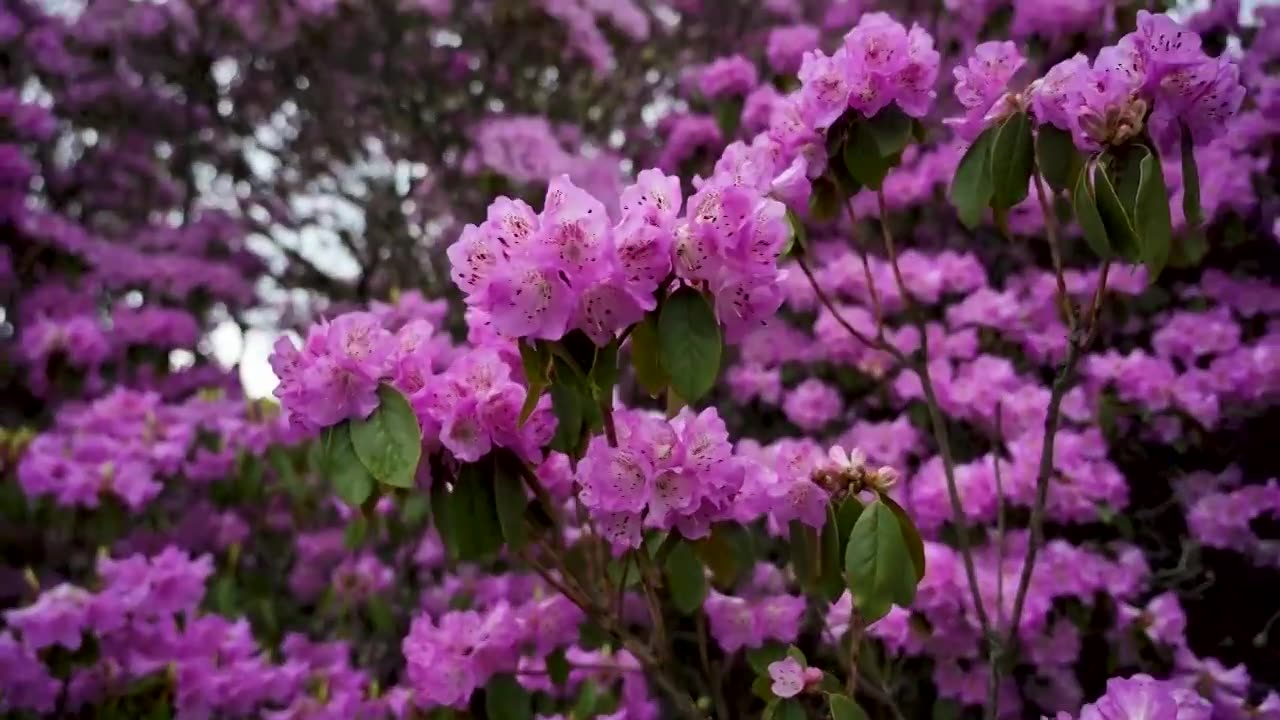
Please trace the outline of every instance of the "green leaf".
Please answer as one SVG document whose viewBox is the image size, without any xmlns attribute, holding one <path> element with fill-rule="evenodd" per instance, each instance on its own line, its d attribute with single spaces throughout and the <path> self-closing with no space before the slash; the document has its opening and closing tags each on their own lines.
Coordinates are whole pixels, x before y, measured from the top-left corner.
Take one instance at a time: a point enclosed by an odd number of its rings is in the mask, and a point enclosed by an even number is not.
<svg viewBox="0 0 1280 720">
<path fill-rule="evenodd" d="M 835 182 L 824 176 L 813 180 L 809 205 L 809 214 L 815 221 L 824 222 L 833 220 L 839 213 L 843 199 L 840 191 Z"/>
<path fill-rule="evenodd" d="M 565 652 L 563 648 L 558 648 L 547 656 L 546 663 L 546 667 L 549 676 L 553 683 L 558 686 L 563 686 L 566 681 L 570 671 L 570 667 L 565 656 Z"/>
<path fill-rule="evenodd" d="M 994 127 L 985 130 L 979 135 L 959 162 L 950 190 L 950 198 L 962 223 L 972 229 L 981 221 L 983 212 L 990 204 L 994 190 L 991 165 L 991 153 L 998 129 Z"/>
<path fill-rule="evenodd" d="M 335 491 L 342 500 L 352 507 L 359 508 L 372 494 L 374 480 L 365 466 L 357 456 L 353 444 L 349 423 L 344 423 L 325 429 L 322 443 L 324 451 L 323 457 L 324 471 L 332 482 Z"/>
<path fill-rule="evenodd" d="M 694 543 L 694 548 L 702 561 L 711 570 L 713 580 L 719 587 L 729 588 L 735 585 L 740 574 L 753 560 L 750 536 L 742 527 L 731 523 L 720 523 L 713 526 L 710 534 Z"/>
<path fill-rule="evenodd" d="M 1181 136 L 1180 142 L 1183 192 L 1183 208 L 1187 226 L 1194 229 L 1204 222 L 1201 205 L 1198 167 L 1194 152 L 1194 143 L 1189 129 L 1185 124 L 1180 122 Z"/>
<path fill-rule="evenodd" d="M 1036 136 L 1036 151 L 1038 167 L 1042 176 L 1052 188 L 1059 191 L 1074 188 L 1079 174 L 1084 165 L 1084 156 L 1076 149 L 1070 133 L 1048 124 L 1040 124 Z"/>
<path fill-rule="evenodd" d="M 682 614 L 691 615 L 700 609 L 707 593 L 707 584 L 702 563 L 688 542 L 681 541 L 676 543 L 665 561 L 665 572 L 673 604 Z"/>
<path fill-rule="evenodd" d="M 840 536 L 841 547 L 845 547 L 852 530 L 865 507 L 859 498 L 854 495 L 849 495 L 841 504 L 836 513 Z"/>
<path fill-rule="evenodd" d="M 913 138 L 913 118 L 907 115 L 895 104 L 887 106 L 870 118 L 863 124 L 877 145 L 881 158 L 888 159 L 900 155 Z"/>
<path fill-rule="evenodd" d="M 767 702 L 775 700 L 772 690 L 772 679 L 767 675 L 757 676 L 752 685 L 752 693 L 757 697 Z"/>
<path fill-rule="evenodd" d="M 791 207 L 786 210 L 786 216 L 790 231 L 790 236 L 782 252 L 783 257 L 792 252 L 797 252 L 804 255 L 807 251 L 807 237 L 805 228 L 803 222 Z M 794 251 L 797 246 L 799 251 Z"/>
<path fill-rule="evenodd" d="M 1109 260 L 1115 257 L 1106 228 L 1103 223 L 1096 203 L 1093 189 L 1090 182 L 1090 172 L 1083 171 L 1078 174 L 1073 195 L 1073 204 L 1076 217 L 1088 245 L 1101 260 Z"/>
<path fill-rule="evenodd" d="M 870 504 L 860 516 L 851 534 L 846 551 L 846 574 L 855 604 L 869 623 L 886 615 L 893 603 L 906 608 L 914 599 L 916 587 L 915 569 L 909 556 L 899 524 L 893 512 L 885 503 L 877 501 Z"/>
<path fill-rule="evenodd" d="M 613 388 L 616 383 L 618 374 L 618 342 L 614 340 L 604 346 L 597 348 L 594 360 L 590 372 L 590 378 L 595 396 L 599 401 L 611 401 Z"/>
<path fill-rule="evenodd" d="M 1183 232 L 1174 237 L 1169 259 L 1168 266 L 1176 268 L 1189 268 L 1197 266 L 1203 259 L 1208 252 L 1209 248 L 1203 232 L 1198 228 L 1186 228 Z"/>
<path fill-rule="evenodd" d="M 874 131 L 865 122 L 855 125 L 852 129 L 843 149 L 842 158 L 846 168 L 852 178 L 865 187 L 875 190 L 880 189 L 889 170 L 899 162 L 900 155 L 883 156 Z"/>
<path fill-rule="evenodd" d="M 356 514 L 351 517 L 344 530 L 344 546 L 349 550 L 355 550 L 362 547 L 367 536 L 369 527 L 369 523 L 366 517 L 362 514 Z"/>
<path fill-rule="evenodd" d="M 669 378 L 661 366 L 658 354 L 659 346 L 655 316 L 651 313 L 633 328 L 630 338 L 631 361 L 637 381 L 651 397 L 657 397 L 663 393 L 669 382 Z"/>
<path fill-rule="evenodd" d="M 485 687 L 485 711 L 489 720 L 530 720 L 533 716 L 532 697 L 511 675 L 504 674 L 493 677 Z"/>
<path fill-rule="evenodd" d="M 868 720 L 868 716 L 858 703 L 847 696 L 833 693 L 828 695 L 828 699 L 832 720 Z"/>
<path fill-rule="evenodd" d="M 720 329 L 711 306 L 703 295 L 693 288 L 683 287 L 664 301 L 658 323 L 659 359 L 661 366 L 671 379 L 671 385 L 686 402 L 693 404 L 712 388 L 719 372 L 722 348 Z"/>
<path fill-rule="evenodd" d="M 768 676 L 768 665 L 787 657 L 788 647 L 777 643 L 769 643 L 759 648 L 749 648 L 746 652 L 746 656 L 749 666 L 759 675 Z"/>
<path fill-rule="evenodd" d="M 1110 245 L 1118 255 L 1128 261 L 1135 262 L 1140 261 L 1140 244 L 1130 218 L 1105 167 L 1100 162 L 1094 170 L 1094 195 L 1099 216 L 1105 229 Z"/>
<path fill-rule="evenodd" d="M 794 645 L 789 645 L 786 650 L 786 655 L 794 660 L 803 666 L 808 666 L 808 661 L 802 650 Z"/>
<path fill-rule="evenodd" d="M 788 699 L 782 701 L 776 706 L 773 717 L 777 720 L 807 720 L 807 716 L 803 705 L 798 701 L 794 699 Z"/>
<path fill-rule="evenodd" d="M 451 489 L 445 489 L 445 482 L 435 481 L 432 490 L 432 507 L 438 531 L 444 544 L 454 558 L 470 561 L 479 560 L 495 555 L 502 546 L 503 536 L 495 502 L 493 480 L 489 474 L 490 464 L 462 464 Z"/>
<path fill-rule="evenodd" d="M 821 574 L 821 559 L 820 536 L 815 530 L 799 520 L 793 520 L 790 524 L 790 546 L 792 567 L 797 580 L 802 588 L 809 590 L 816 590 Z"/>
<path fill-rule="evenodd" d="M 836 508 L 828 503 L 827 512 L 827 519 L 820 532 L 820 558 L 821 572 L 818 585 L 824 596 L 830 601 L 836 601 L 845 588 L 843 573 L 843 549 L 845 545 L 841 540 Z"/>
<path fill-rule="evenodd" d="M 534 341 L 527 341 L 521 338 L 518 343 L 527 384 L 527 393 L 519 418 L 519 423 L 521 427 L 534 410 L 549 384 L 548 375 L 548 369 L 550 365 L 550 354 L 545 344 Z"/>
<path fill-rule="evenodd" d="M 926 575 L 926 562 L 923 543 L 918 531 L 913 521 L 902 507 L 887 495 L 881 495 L 880 499 L 892 510 L 901 530 L 907 551 L 915 570 L 917 584 Z"/>
<path fill-rule="evenodd" d="M 1140 237 L 1143 263 L 1148 268 L 1149 282 L 1154 282 L 1168 262 L 1172 240 L 1172 223 L 1170 213 L 1168 191 L 1164 181 L 1160 161 L 1154 153 L 1149 153 L 1140 162 L 1140 181 L 1134 206 L 1134 225 Z"/>
<path fill-rule="evenodd" d="M 554 449 L 574 456 L 580 442 L 586 409 L 584 405 L 585 399 L 568 375 L 557 370 L 556 377 L 550 388 L 553 411 L 557 420 L 557 427 L 550 446 Z M 568 367 L 563 361 L 556 359 L 556 368 Z"/>
<path fill-rule="evenodd" d="M 494 488 L 495 506 L 503 538 L 510 548 L 517 551 L 523 549 L 528 541 L 524 520 L 524 515 L 528 502 L 524 486 L 520 478 L 499 463 L 495 463 Z"/>
<path fill-rule="evenodd" d="M 992 187 L 991 206 L 999 210 L 1012 208 L 1027 197 L 1031 175 L 1034 165 L 1034 148 L 1031 122 L 1026 112 L 1017 112 L 1006 119 L 1000 127 L 993 145 L 991 159 Z"/>
<path fill-rule="evenodd" d="M 351 439 L 356 455 L 376 480 L 392 486 L 406 488 L 413 487 L 422 448 L 422 434 L 417 418 L 405 397 L 396 389 L 385 383 L 378 387 L 379 406 L 368 419 L 351 421 Z"/>
</svg>

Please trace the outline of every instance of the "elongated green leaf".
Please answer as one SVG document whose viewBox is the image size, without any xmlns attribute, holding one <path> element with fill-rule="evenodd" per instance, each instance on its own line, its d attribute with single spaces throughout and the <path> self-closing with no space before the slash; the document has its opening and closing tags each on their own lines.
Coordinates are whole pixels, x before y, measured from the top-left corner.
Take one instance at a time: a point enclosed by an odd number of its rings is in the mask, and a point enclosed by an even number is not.
<svg viewBox="0 0 1280 720">
<path fill-rule="evenodd" d="M 790 546 L 792 567 L 797 580 L 802 588 L 811 591 L 817 589 L 822 572 L 820 534 L 812 528 L 797 519 L 790 522 Z"/>
<path fill-rule="evenodd" d="M 659 345 L 656 322 L 653 315 L 649 314 L 635 326 L 630 337 L 631 362 L 638 383 L 652 397 L 657 397 L 664 392 L 669 382 L 669 378 L 661 366 L 658 355 Z"/>
<path fill-rule="evenodd" d="M 692 404 L 708 392 L 714 384 L 720 369 L 722 346 L 720 331 L 714 312 L 704 296 L 693 288 L 684 287 L 667 298 L 663 304 L 658 324 L 659 360 L 662 368 L 671 379 L 671 385 L 682 399 Z"/>
<path fill-rule="evenodd" d="M 807 720 L 807 716 L 803 705 L 795 699 L 788 699 L 780 702 L 776 707 L 773 717 L 777 720 Z"/>
<path fill-rule="evenodd" d="M 852 531 L 865 506 L 857 496 L 850 495 L 841 502 L 836 514 L 839 527 L 839 536 L 841 548 L 847 546 L 848 538 Z"/>
<path fill-rule="evenodd" d="M 1044 180 L 1055 190 L 1067 190 L 1075 187 L 1078 175 L 1083 167 L 1085 159 L 1075 146 L 1070 133 L 1048 124 L 1041 124 L 1037 130 L 1036 139 L 1037 164 Z"/>
<path fill-rule="evenodd" d="M 514 550 L 521 550 L 527 543 L 528 539 L 524 521 L 524 514 L 528 504 L 527 496 L 521 479 L 510 471 L 500 463 L 494 463 L 494 494 L 496 511 L 503 538 L 509 547 Z"/>
<path fill-rule="evenodd" d="M 843 550 L 846 544 L 841 542 L 841 537 L 836 508 L 828 503 L 826 520 L 819 534 L 820 566 L 819 588 L 829 601 L 835 601 L 844 590 L 846 584 L 843 577 Z"/>
<path fill-rule="evenodd" d="M 845 167 L 852 178 L 862 185 L 875 191 L 881 187 L 888 172 L 900 159 L 900 155 L 882 156 L 881 148 L 874 133 L 866 123 L 859 123 L 852 128 L 844 146 L 842 157 Z"/>
<path fill-rule="evenodd" d="M 664 570 L 673 604 L 682 614 L 691 615 L 700 609 L 707 593 L 707 584 L 704 572 L 704 566 L 688 543 L 680 540 L 667 557 Z"/>
<path fill-rule="evenodd" d="M 550 365 L 550 355 L 545 344 L 521 339 L 518 343 L 527 385 L 527 394 L 519 418 L 519 424 L 523 425 L 536 407 L 543 394 L 549 385 L 548 372 Z"/>
<path fill-rule="evenodd" d="M 793 253 L 802 255 L 807 252 L 807 237 L 805 228 L 803 222 L 793 209 L 788 208 L 786 214 L 791 235 L 787 243 L 782 252 L 784 256 L 789 253 Z"/>
<path fill-rule="evenodd" d="M 894 604 L 905 607 L 914 599 L 916 587 L 915 569 L 909 556 L 901 529 L 893 511 L 882 502 L 873 502 L 864 511 L 855 525 L 846 550 L 846 574 L 854 601 L 866 620 L 872 622 L 884 616 Z"/>
<path fill-rule="evenodd" d="M 1104 227 L 1111 247 L 1120 257 L 1131 262 L 1138 262 L 1141 258 L 1140 243 L 1130 217 L 1122 202 L 1110 177 L 1104 166 L 1100 162 L 1094 170 L 1094 196 L 1099 216 Z"/>
<path fill-rule="evenodd" d="M 551 443 L 551 448 L 575 456 L 581 438 L 587 399 L 583 395 L 569 374 L 557 372 L 550 389 L 553 411 L 557 420 L 557 427 Z M 567 367 L 563 362 L 557 359 L 556 368 Z"/>
<path fill-rule="evenodd" d="M 1208 244 L 1201 229 L 1197 228 L 1185 228 L 1183 232 L 1175 236 L 1171 250 L 1168 265 L 1175 268 L 1189 268 L 1197 266 L 1203 259 L 1209 250 Z"/>
<path fill-rule="evenodd" d="M 768 665 L 786 657 L 788 652 L 788 646 L 777 643 L 768 643 L 759 648 L 749 648 L 746 652 L 746 656 L 749 666 L 759 675 L 768 676 Z"/>
<path fill-rule="evenodd" d="M 510 675 L 504 674 L 492 678 L 485 687 L 485 710 L 489 720 L 530 720 L 533 716 L 532 696 Z"/>
<path fill-rule="evenodd" d="M 1149 282 L 1154 282 L 1168 262 L 1172 240 L 1172 228 L 1168 192 L 1158 157 L 1153 153 L 1147 155 L 1140 163 L 1141 178 L 1134 207 L 1134 224 L 1139 234 L 1142 248 L 1142 261 L 1148 270 Z"/>
<path fill-rule="evenodd" d="M 914 120 L 894 104 L 885 107 L 862 124 L 867 129 L 877 145 L 881 158 L 888 159 L 900 155 L 912 139 Z"/>
<path fill-rule="evenodd" d="M 372 494 L 374 479 L 355 453 L 348 423 L 342 423 L 325 430 L 322 442 L 324 463 L 323 468 L 333 485 L 335 491 L 342 500 L 352 507 L 360 507 Z"/>
<path fill-rule="evenodd" d="M 1194 229 L 1203 223 L 1203 217 L 1200 196 L 1200 185 L 1197 161 L 1195 157 L 1193 140 L 1189 129 L 1184 123 L 1180 123 L 1181 138 L 1180 143 L 1183 192 L 1183 208 L 1187 226 Z"/>
<path fill-rule="evenodd" d="M 708 536 L 694 543 L 694 548 L 705 565 L 711 570 L 713 579 L 717 586 L 723 588 L 733 587 L 743 570 L 753 562 L 750 534 L 740 526 L 729 523 L 719 523 L 714 526 Z"/>
<path fill-rule="evenodd" d="M 1033 137 L 1030 119 L 1024 111 L 1012 115 L 1003 122 L 997 134 L 993 147 L 991 159 L 992 187 L 991 207 L 1002 210 L 1011 208 L 1027 197 L 1034 161 Z"/>
<path fill-rule="evenodd" d="M 995 140 L 997 128 L 992 127 L 985 130 L 978 136 L 960 161 L 950 188 L 950 198 L 962 223 L 970 228 L 974 228 L 981 221 L 984 210 L 989 206 L 993 192 L 993 185 L 991 165 L 991 153 Z"/>
<path fill-rule="evenodd" d="M 832 720 L 868 720 L 868 716 L 858 703 L 847 696 L 833 693 L 828 695 L 828 699 Z"/>
<path fill-rule="evenodd" d="M 915 570 L 917 583 L 924 578 L 926 570 L 926 561 L 922 539 L 913 521 L 902 507 L 891 498 L 886 495 L 881 495 L 880 500 L 886 504 L 893 512 L 901 530 L 908 554 Z"/>
<path fill-rule="evenodd" d="M 396 389 L 385 383 L 378 388 L 379 406 L 368 419 L 351 421 L 351 439 L 356 455 L 375 479 L 385 484 L 405 488 L 413 487 L 422 448 L 422 434 L 417 418 L 405 397 Z"/>
<path fill-rule="evenodd" d="M 819 222 L 826 222 L 835 218 L 839 213 L 843 199 L 836 183 L 824 176 L 814 180 L 812 184 L 809 206 L 809 214 L 812 219 Z"/>
<path fill-rule="evenodd" d="M 618 345 L 616 339 L 603 347 L 597 348 L 594 360 L 590 372 L 590 377 L 593 392 L 599 401 L 611 401 L 613 388 L 617 381 L 618 369 Z"/>
<path fill-rule="evenodd" d="M 1115 253 L 1110 243 L 1106 228 L 1103 223 L 1097 207 L 1090 179 L 1090 173 L 1082 170 L 1077 177 L 1073 197 L 1073 204 L 1076 217 L 1087 243 L 1100 260 L 1109 260 L 1115 258 Z"/>
<path fill-rule="evenodd" d="M 480 560 L 495 555 L 502 546 L 503 534 L 496 507 L 491 463 L 472 463 L 461 466 L 451 490 L 443 489 L 444 482 L 434 483 L 432 494 L 432 506 L 437 528 L 446 547 L 455 558 L 470 561 Z"/>
</svg>

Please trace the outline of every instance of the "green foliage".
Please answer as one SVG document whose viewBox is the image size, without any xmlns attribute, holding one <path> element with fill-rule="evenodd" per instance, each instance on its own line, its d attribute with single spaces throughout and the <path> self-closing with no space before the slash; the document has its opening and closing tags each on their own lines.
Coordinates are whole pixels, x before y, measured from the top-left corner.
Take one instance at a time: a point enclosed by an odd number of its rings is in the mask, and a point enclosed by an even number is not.
<svg viewBox="0 0 1280 720">
<path fill-rule="evenodd" d="M 659 352 L 660 365 L 670 378 L 671 386 L 690 405 L 702 397 L 712 388 L 719 373 L 722 348 L 720 329 L 713 310 L 705 297 L 694 288 L 684 287 L 666 299 L 662 306 L 658 324 Z"/>
<path fill-rule="evenodd" d="M 1183 206 L 1186 225 L 1190 228 L 1196 228 L 1204 222 L 1201 205 L 1198 167 L 1194 152 L 1194 145 L 1191 133 L 1186 124 L 1180 123 L 1180 142 L 1183 194 Z"/>
<path fill-rule="evenodd" d="M 993 127 L 985 130 L 979 135 L 959 162 L 950 190 L 950 198 L 962 223 L 972 229 L 981 221 L 983 212 L 989 205 L 992 199 L 994 188 L 992 177 L 991 156 L 998 129 Z"/>
<path fill-rule="evenodd" d="M 858 703 L 851 698 L 843 695 L 833 693 L 828 695 L 828 702 L 832 720 L 868 720 L 868 716 Z"/>
<path fill-rule="evenodd" d="M 639 323 L 634 326 L 630 338 L 631 363 L 638 383 L 651 397 L 657 397 L 664 392 L 670 381 L 659 360 L 659 343 L 655 315 L 651 312 Z"/>
<path fill-rule="evenodd" d="M 456 480 L 449 489 L 444 482 L 433 483 L 431 504 L 437 529 L 446 548 L 455 559 L 470 561 L 481 560 L 495 555 L 502 547 L 503 533 L 496 504 L 492 466 L 488 463 L 472 463 L 461 466 Z"/>
<path fill-rule="evenodd" d="M 868 505 L 855 524 L 846 549 L 846 575 L 854 602 L 867 622 L 872 622 L 884 616 L 894 604 L 905 607 L 914 600 L 916 588 L 916 571 L 908 551 L 900 525 L 893 511 L 884 502 L 878 501 Z"/>
<path fill-rule="evenodd" d="M 700 609 L 707 593 L 707 585 L 703 564 L 688 542 L 678 541 L 666 559 L 664 570 L 672 602 L 681 613 L 691 615 Z"/>
<path fill-rule="evenodd" d="M 485 710 L 489 720 L 530 720 L 533 716 L 532 696 L 516 680 L 513 676 L 504 674 L 492 678 L 485 688 Z"/>
<path fill-rule="evenodd" d="M 1077 221 L 1088 244 L 1093 252 L 1102 260 L 1109 260 L 1115 258 L 1115 252 L 1111 245 L 1108 233 L 1099 212 L 1089 172 L 1083 171 L 1078 174 L 1073 195 L 1073 206 Z"/>
<path fill-rule="evenodd" d="M 1036 131 L 1036 158 L 1039 172 L 1050 187 L 1057 191 L 1070 190 L 1076 186 L 1077 179 L 1085 163 L 1085 158 L 1076 148 L 1070 133 L 1048 124 L 1041 124 Z"/>
<path fill-rule="evenodd" d="M 992 189 L 991 206 L 998 211 L 1004 211 L 1015 206 L 1027 197 L 1034 164 L 1034 146 L 1031 122 L 1026 112 L 1017 112 L 1010 116 L 1001 124 L 992 147 L 991 160 Z"/>
<path fill-rule="evenodd" d="M 422 433 L 416 417 L 406 398 L 396 389 L 385 383 L 378 388 L 379 406 L 366 420 L 351 420 L 350 435 L 355 454 L 374 479 L 385 484 L 405 488 L 413 487 L 422 448 Z"/>
<path fill-rule="evenodd" d="M 494 494 L 496 511 L 503 539 L 511 549 L 517 551 L 523 549 L 529 540 L 524 521 L 524 516 L 528 503 L 523 482 L 502 463 L 494 463 Z"/>
<path fill-rule="evenodd" d="M 339 497 L 345 502 L 353 507 L 360 507 L 372 494 L 374 482 L 373 477 L 357 456 L 352 439 L 350 424 L 344 423 L 325 429 L 322 440 L 323 456 L 323 468 Z"/>
</svg>

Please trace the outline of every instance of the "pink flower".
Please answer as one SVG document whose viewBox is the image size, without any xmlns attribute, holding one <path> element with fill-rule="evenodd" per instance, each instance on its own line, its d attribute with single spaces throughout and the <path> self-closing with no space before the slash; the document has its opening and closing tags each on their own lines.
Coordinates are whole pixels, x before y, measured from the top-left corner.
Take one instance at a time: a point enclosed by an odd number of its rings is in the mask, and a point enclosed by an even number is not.
<svg viewBox="0 0 1280 720">
<path fill-rule="evenodd" d="M 781 660 L 770 663 L 767 669 L 772 682 L 771 690 L 775 696 L 782 698 L 790 698 L 800 694 L 806 685 L 805 668 L 796 660 L 789 656 Z"/>
</svg>

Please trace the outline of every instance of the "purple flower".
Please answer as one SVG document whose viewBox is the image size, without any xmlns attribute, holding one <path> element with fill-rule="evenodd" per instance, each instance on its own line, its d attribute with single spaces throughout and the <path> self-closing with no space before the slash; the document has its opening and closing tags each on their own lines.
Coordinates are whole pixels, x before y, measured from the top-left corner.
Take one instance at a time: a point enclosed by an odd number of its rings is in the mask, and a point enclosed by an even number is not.
<svg viewBox="0 0 1280 720">
<path fill-rule="evenodd" d="M 746 95 L 758 82 L 756 66 L 741 54 L 715 59 L 698 72 L 698 87 L 703 96 L 712 100 L 726 97 Z"/>
<path fill-rule="evenodd" d="M 796 660 L 789 656 L 781 660 L 770 663 L 766 668 L 772 683 L 770 687 L 773 694 L 781 698 L 790 698 L 796 696 L 804 689 L 806 683 L 805 668 Z"/>
<path fill-rule="evenodd" d="M 782 75 L 795 74 L 800 68 L 804 54 L 817 46 L 820 38 L 820 30 L 812 25 L 802 24 L 772 28 L 766 41 L 765 55 L 770 68 L 776 73 Z"/>
<path fill-rule="evenodd" d="M 954 127 L 961 138 L 970 142 L 988 125 L 999 120 L 1001 116 L 1014 108 L 994 108 L 1008 92 L 1009 84 L 1015 74 L 1025 63 L 1025 58 L 1013 41 L 990 41 L 979 44 L 965 66 L 957 66 L 953 71 L 956 80 L 955 95 L 967 111 L 962 118 L 950 118 L 946 121 Z"/>
</svg>

